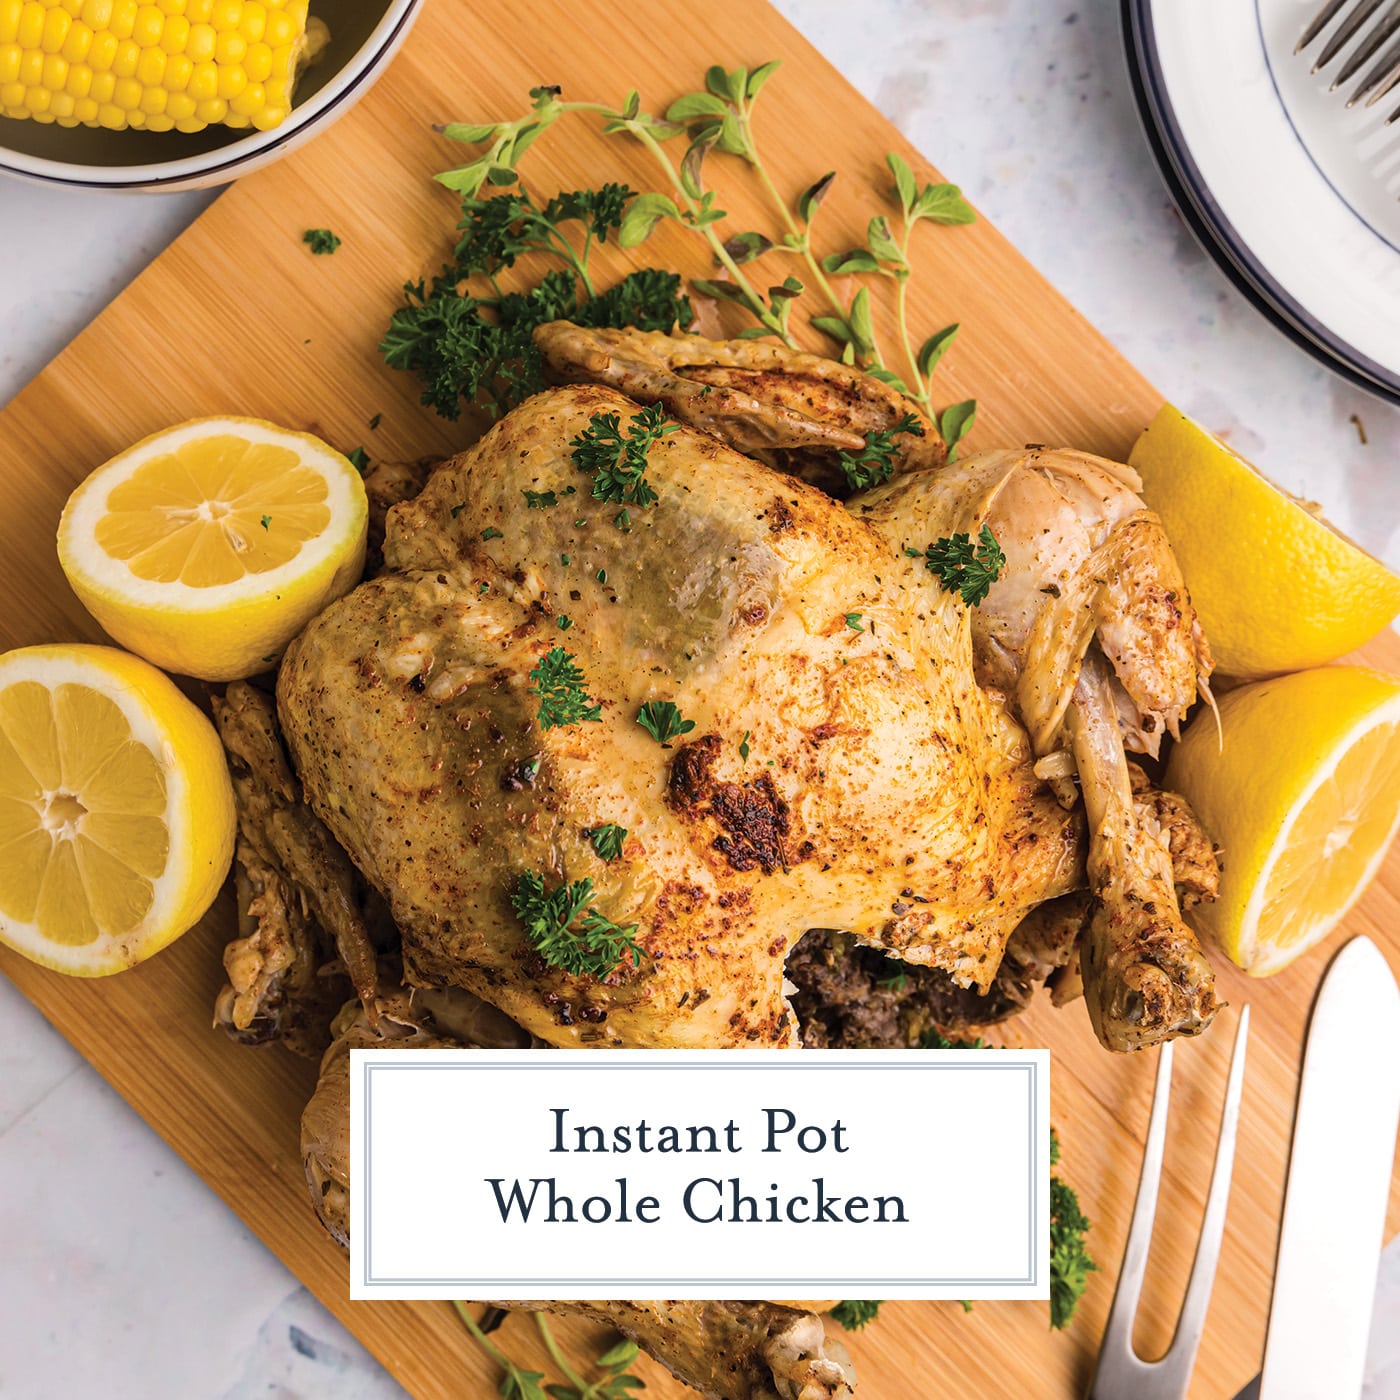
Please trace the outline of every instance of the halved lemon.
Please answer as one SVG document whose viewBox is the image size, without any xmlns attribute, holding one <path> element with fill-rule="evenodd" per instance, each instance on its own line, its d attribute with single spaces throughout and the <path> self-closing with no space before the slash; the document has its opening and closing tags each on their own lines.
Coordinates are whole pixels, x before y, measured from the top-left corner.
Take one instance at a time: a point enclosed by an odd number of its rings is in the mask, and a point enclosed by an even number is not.
<svg viewBox="0 0 1400 1400">
<path fill-rule="evenodd" d="M 1192 909 L 1188 917 L 1250 975 L 1264 976 L 1277 972 L 1325 937 L 1347 913 L 1376 873 L 1400 825 L 1400 678 L 1357 667 L 1333 666 L 1253 683 L 1229 692 L 1219 701 L 1222 745 L 1211 713 L 1199 713 L 1171 755 L 1164 786 L 1185 796 L 1223 851 L 1219 899 Z"/>
<path fill-rule="evenodd" d="M 60 564 L 79 598 L 111 637 L 164 669 L 208 680 L 230 680 L 268 670 L 309 619 L 356 584 L 363 569 L 368 505 L 361 477 L 349 461 L 317 438 L 253 419 L 229 417 L 193 420 L 145 439 L 94 471 L 70 496 L 58 529 Z"/>
<path fill-rule="evenodd" d="M 1217 438 L 1171 405 L 1164 406 L 1138 440 L 1129 459 L 1143 479 L 1143 497 L 1164 523 L 1221 674 L 1248 680 L 1322 665 L 1351 652 L 1384 628 L 1400 611 L 1400 578 L 1299 500 L 1278 487 Z"/>
<path fill-rule="evenodd" d="M 19 649 L 0 656 L 0 941 L 38 963 L 72 975 L 101 976 L 131 967 L 166 946 L 198 921 L 222 886 L 232 859 L 235 829 L 233 792 L 221 745 L 211 721 L 156 667 L 111 647 L 53 644 Z"/>
</svg>

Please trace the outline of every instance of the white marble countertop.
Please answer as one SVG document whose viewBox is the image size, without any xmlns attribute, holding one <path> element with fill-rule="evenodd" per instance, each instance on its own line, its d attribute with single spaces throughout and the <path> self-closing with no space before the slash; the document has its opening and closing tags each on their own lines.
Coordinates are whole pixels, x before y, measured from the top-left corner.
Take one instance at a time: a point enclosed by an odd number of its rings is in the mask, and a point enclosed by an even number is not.
<svg viewBox="0 0 1400 1400">
<path fill-rule="evenodd" d="M 1400 414 L 1327 373 L 1272 330 L 1203 256 L 1176 215 L 1140 132 L 1125 74 L 1116 6 L 1105 0 L 865 0 L 857 27 L 849 0 L 777 0 L 780 7 L 1010 238 L 1163 392 L 1258 461 L 1281 484 L 1322 503 L 1330 517 L 1396 568 L 1400 560 Z M 0 980 L 0 1397 L 27 1399 L 254 1400 L 381 1400 L 404 1393 L 6 980 Z M 6 401 L 208 202 L 209 194 L 132 197 L 44 190 L 0 177 L 0 402 Z M 1390 1248 L 1373 1333 L 1367 1400 L 1400 1398 L 1400 1249 Z"/>
</svg>

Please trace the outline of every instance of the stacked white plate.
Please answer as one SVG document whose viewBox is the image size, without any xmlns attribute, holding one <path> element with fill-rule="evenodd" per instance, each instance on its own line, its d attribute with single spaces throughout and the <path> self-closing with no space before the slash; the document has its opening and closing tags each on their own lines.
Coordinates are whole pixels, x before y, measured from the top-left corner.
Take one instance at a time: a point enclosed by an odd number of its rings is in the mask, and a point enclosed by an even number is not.
<svg viewBox="0 0 1400 1400">
<path fill-rule="evenodd" d="M 1183 215 L 1209 253 L 1247 298 L 1297 344 L 1347 378 L 1383 397 L 1400 403 L 1400 122 L 1386 123 L 1400 105 L 1400 86 L 1370 108 L 1345 102 L 1362 75 L 1329 92 L 1340 59 L 1313 75 L 1313 61 L 1336 22 L 1300 57 L 1293 49 L 1322 0 L 1123 0 L 1124 31 L 1136 95 L 1151 144 Z"/>
</svg>

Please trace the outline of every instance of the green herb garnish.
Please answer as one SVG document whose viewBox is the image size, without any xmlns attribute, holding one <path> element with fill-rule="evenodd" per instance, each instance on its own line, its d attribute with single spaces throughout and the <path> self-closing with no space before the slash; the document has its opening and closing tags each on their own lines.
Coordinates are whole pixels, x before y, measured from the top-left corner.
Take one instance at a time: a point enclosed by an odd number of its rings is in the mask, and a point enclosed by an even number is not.
<svg viewBox="0 0 1400 1400">
<path fill-rule="evenodd" d="M 559 630 L 566 631 L 572 627 L 573 623 L 569 615 L 562 614 L 557 617 L 556 624 Z"/>
<path fill-rule="evenodd" d="M 862 620 L 863 614 L 855 612 L 845 614 L 846 627 L 858 632 L 862 632 L 864 628 Z"/>
<path fill-rule="evenodd" d="M 260 521 L 261 526 L 265 531 L 269 530 L 270 525 L 272 521 L 272 517 L 265 514 L 261 516 Z"/>
<path fill-rule="evenodd" d="M 567 726 L 582 722 L 595 722 L 601 720 L 601 704 L 587 695 L 584 675 L 575 663 L 575 658 L 561 647 L 555 646 L 536 665 L 529 674 L 530 692 L 539 698 L 538 720 L 542 729 Z"/>
<path fill-rule="evenodd" d="M 326 255 L 333 254 L 343 241 L 327 228 L 306 229 L 302 236 L 302 241 L 310 247 L 312 253 L 316 255 Z"/>
<path fill-rule="evenodd" d="M 481 531 L 481 540 L 486 541 L 504 538 L 503 532 L 493 526 L 489 526 Z"/>
<path fill-rule="evenodd" d="M 597 855 L 605 861 L 612 861 L 620 857 L 625 839 L 628 831 L 614 823 L 607 823 L 590 829 L 587 835 Z"/>
<path fill-rule="evenodd" d="M 526 501 L 528 509 L 535 509 L 542 510 L 550 508 L 558 504 L 558 495 L 552 490 L 540 492 L 523 488 L 522 493 Z"/>
<path fill-rule="evenodd" d="M 1050 1258 L 1051 1280 L 1050 1314 L 1052 1328 L 1063 1329 L 1070 1323 L 1087 1285 L 1087 1274 L 1099 1268 L 1085 1249 L 1084 1238 L 1091 1224 L 1081 1211 L 1076 1192 L 1052 1173 L 1050 1185 Z M 1058 1164 L 1060 1157 L 1059 1136 L 1051 1129 L 1050 1159 L 1052 1167 Z"/>
<path fill-rule="evenodd" d="M 649 701 L 642 706 L 636 719 L 656 741 L 664 743 L 695 728 L 695 722 L 683 718 L 677 706 L 672 701 Z"/>
<path fill-rule="evenodd" d="M 876 1319 L 881 1305 L 881 1301 L 864 1300 L 848 1300 L 839 1303 L 829 1310 L 829 1315 L 834 1319 L 846 1330 L 860 1330 Z"/>
<path fill-rule="evenodd" d="M 595 413 L 590 418 L 588 428 L 571 440 L 572 458 L 579 469 L 593 478 L 593 498 L 616 503 L 624 503 L 644 508 L 660 499 L 645 478 L 649 450 L 660 438 L 678 429 L 679 424 L 667 421 L 664 408 L 658 403 L 641 409 L 629 422 L 626 437 L 622 434 L 619 416 L 614 413 Z M 618 518 L 619 527 L 631 521 L 624 510 Z"/>
<path fill-rule="evenodd" d="M 362 476 L 369 467 L 370 459 L 363 446 L 358 446 L 345 454 L 347 458 Z"/>
<path fill-rule="evenodd" d="M 749 743 L 750 731 L 746 730 L 738 747 L 742 762 L 746 764 L 751 752 Z"/>
<path fill-rule="evenodd" d="M 924 428 L 913 413 L 905 413 L 891 429 L 869 433 L 859 454 L 839 453 L 839 465 L 853 491 L 866 489 L 889 480 L 893 472 L 894 436 L 904 433 L 919 437 L 924 436 Z"/>
<path fill-rule="evenodd" d="M 628 954 L 634 966 L 639 966 L 644 950 L 633 940 L 638 925 L 619 926 L 591 907 L 594 894 L 593 880 L 586 878 L 547 890 L 540 876 L 532 872 L 521 873 L 510 902 L 530 941 L 547 964 L 575 976 L 607 977 Z"/>
<path fill-rule="evenodd" d="M 983 523 L 975 544 L 967 533 L 959 533 L 937 540 L 922 552 L 910 549 L 905 552 L 912 557 L 923 558 L 927 569 L 933 573 L 945 590 L 959 592 L 966 606 L 975 607 L 984 600 L 1006 564 L 1006 559 L 989 526 Z"/>
</svg>

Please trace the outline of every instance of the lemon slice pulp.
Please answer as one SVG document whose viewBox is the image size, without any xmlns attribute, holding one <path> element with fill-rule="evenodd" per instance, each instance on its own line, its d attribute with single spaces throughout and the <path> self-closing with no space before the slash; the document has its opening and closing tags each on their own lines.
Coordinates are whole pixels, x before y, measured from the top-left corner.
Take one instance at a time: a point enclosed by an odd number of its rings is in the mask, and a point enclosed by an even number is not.
<svg viewBox="0 0 1400 1400">
<path fill-rule="evenodd" d="M 1219 701 L 1223 747 L 1218 746 L 1214 718 L 1199 714 L 1171 756 L 1165 786 L 1185 795 L 1223 851 L 1221 888 L 1216 903 L 1199 906 L 1188 916 L 1251 976 L 1276 973 L 1326 936 L 1345 916 L 1377 872 L 1400 826 L 1400 679 L 1357 667 L 1334 665 L 1239 687 Z"/>
<path fill-rule="evenodd" d="M 150 956 L 197 922 L 221 886 L 231 862 L 235 821 L 231 786 L 219 741 L 210 721 L 161 673 L 135 657 L 104 647 L 71 645 L 23 648 L 0 656 L 0 941 L 35 961 L 70 974 L 96 976 L 118 971 Z"/>
<path fill-rule="evenodd" d="M 355 584 L 363 567 L 367 506 L 362 480 L 348 460 L 315 438 L 251 419 L 217 418 L 191 421 L 147 439 L 100 467 L 72 493 L 58 530 L 60 562 L 79 598 L 110 635 L 150 661 L 173 671 L 210 680 L 229 680 L 268 669 L 309 618 Z"/>
</svg>

